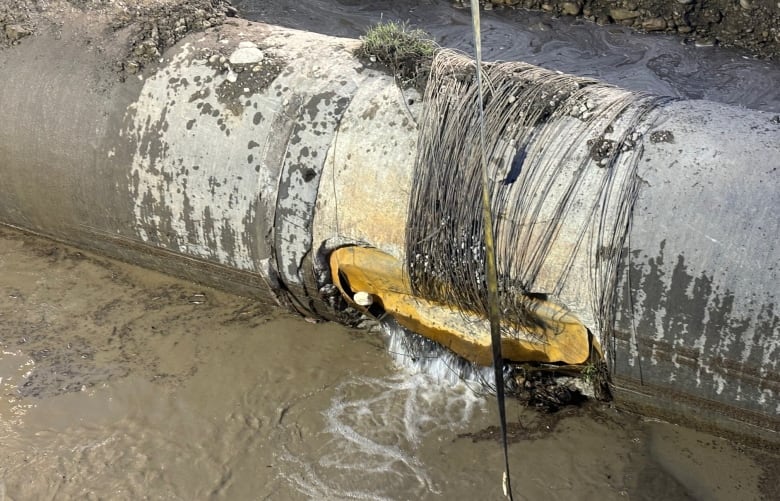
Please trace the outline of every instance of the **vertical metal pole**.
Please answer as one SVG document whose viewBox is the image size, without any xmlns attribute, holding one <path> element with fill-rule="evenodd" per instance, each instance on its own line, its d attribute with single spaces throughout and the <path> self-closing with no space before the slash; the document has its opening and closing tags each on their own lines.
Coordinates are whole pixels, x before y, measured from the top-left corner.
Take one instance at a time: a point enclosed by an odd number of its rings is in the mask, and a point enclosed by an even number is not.
<svg viewBox="0 0 780 501">
<path fill-rule="evenodd" d="M 486 278 L 489 308 L 489 315 L 494 374 L 500 422 L 500 428 L 503 447 L 505 467 L 502 481 L 504 493 L 508 499 L 513 500 L 509 468 L 508 446 L 506 426 L 506 416 L 503 373 L 503 362 L 501 342 L 500 314 L 497 270 L 495 252 L 489 181 L 487 170 L 484 118 L 480 16 L 478 0 L 471 0 L 471 11 L 475 49 L 476 77 L 478 92 L 478 104 L 480 123 L 480 154 L 482 178 L 482 208 L 486 262 Z"/>
</svg>

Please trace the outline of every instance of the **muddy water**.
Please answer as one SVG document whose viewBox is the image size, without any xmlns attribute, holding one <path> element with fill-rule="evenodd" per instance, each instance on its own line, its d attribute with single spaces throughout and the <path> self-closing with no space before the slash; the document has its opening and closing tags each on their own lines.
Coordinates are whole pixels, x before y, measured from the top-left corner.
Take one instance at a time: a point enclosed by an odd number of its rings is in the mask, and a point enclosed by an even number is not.
<svg viewBox="0 0 780 501">
<path fill-rule="evenodd" d="M 482 13 L 483 49 L 485 60 L 517 60 L 576 75 L 596 78 L 628 89 L 690 99 L 705 99 L 767 111 L 780 112 L 780 64 L 755 59 L 747 52 L 717 47 L 702 47 L 674 36 L 658 34 L 638 34 L 628 28 L 617 26 L 600 26 L 584 20 L 565 17 L 554 19 L 541 13 L 518 10 L 498 10 Z M 309 0 L 302 2 L 251 0 L 234 0 L 245 18 L 337 36 L 358 38 L 371 25 L 384 20 L 406 21 L 431 33 L 441 45 L 473 53 L 470 12 L 456 9 L 449 0 Z"/>
<path fill-rule="evenodd" d="M 493 402 L 464 386 L 414 372 L 393 363 L 378 332 L 352 331 L 333 324 L 316 324 L 258 307 L 250 301 L 0 228 L 0 500 L 57 499 L 499 499 L 501 459 L 493 425 L 497 422 Z M 623 414 L 607 406 L 592 405 L 545 416 L 511 402 L 511 460 L 518 499 L 681 499 L 734 500 L 771 499 L 777 483 L 778 458 L 686 429 Z"/>
</svg>

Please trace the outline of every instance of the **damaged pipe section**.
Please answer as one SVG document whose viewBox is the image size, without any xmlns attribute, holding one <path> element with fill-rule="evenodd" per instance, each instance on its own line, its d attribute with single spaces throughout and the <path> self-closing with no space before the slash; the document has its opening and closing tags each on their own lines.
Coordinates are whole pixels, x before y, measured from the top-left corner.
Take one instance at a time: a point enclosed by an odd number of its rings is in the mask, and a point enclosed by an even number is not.
<svg viewBox="0 0 780 501">
<path fill-rule="evenodd" d="M 42 33 L 0 54 L 0 222 L 265 301 L 282 303 L 309 317 L 352 322 L 358 313 L 388 316 L 479 364 L 489 361 L 476 167 L 473 62 L 445 51 L 436 56 L 426 94 L 398 87 L 392 76 L 352 55 L 360 42 L 245 22 L 186 36 L 153 66 L 120 83 L 110 68 L 124 47 L 94 26 L 85 32 L 65 25 L 59 39 Z M 753 426 L 751 433 L 773 440 L 777 438 L 780 342 L 777 300 L 780 126 L 767 114 L 701 101 L 675 101 L 641 95 L 519 63 L 488 64 L 486 110 L 502 306 L 506 319 L 502 351 L 511 362 L 582 366 L 605 361 L 625 400 L 679 414 L 696 407 L 706 422 L 729 428 Z M 100 50 L 92 50 L 86 40 L 100 39 Z"/>
</svg>

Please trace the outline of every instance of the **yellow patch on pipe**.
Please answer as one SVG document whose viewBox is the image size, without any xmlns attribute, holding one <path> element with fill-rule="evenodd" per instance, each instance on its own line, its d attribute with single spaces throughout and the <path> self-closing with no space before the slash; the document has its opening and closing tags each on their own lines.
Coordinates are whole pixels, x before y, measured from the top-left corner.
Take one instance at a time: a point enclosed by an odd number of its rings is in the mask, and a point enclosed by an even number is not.
<svg viewBox="0 0 780 501">
<path fill-rule="evenodd" d="M 404 327 L 435 341 L 463 357 L 480 365 L 490 365 L 492 360 L 489 320 L 482 315 L 413 295 L 408 277 L 401 262 L 392 256 L 375 248 L 346 247 L 334 251 L 330 258 L 332 280 L 352 306 L 365 312 L 376 312 L 377 307 L 394 317 Z M 522 326 L 502 323 L 502 354 L 505 359 L 516 362 L 561 363 L 575 365 L 587 362 L 593 349 L 600 351 L 598 346 L 591 346 L 592 336 L 572 313 L 552 301 L 526 297 L 519 298 L 530 317 L 528 325 Z M 362 306 L 354 300 L 357 293 Z M 371 296 L 368 302 L 366 294 Z"/>
</svg>

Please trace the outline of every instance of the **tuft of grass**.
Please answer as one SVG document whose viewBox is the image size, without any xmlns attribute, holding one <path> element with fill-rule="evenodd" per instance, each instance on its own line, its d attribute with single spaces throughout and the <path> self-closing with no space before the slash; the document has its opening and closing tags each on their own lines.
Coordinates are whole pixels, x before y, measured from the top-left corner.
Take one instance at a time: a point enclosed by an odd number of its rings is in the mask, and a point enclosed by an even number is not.
<svg viewBox="0 0 780 501">
<path fill-rule="evenodd" d="M 581 374 L 586 383 L 592 383 L 596 378 L 599 374 L 599 369 L 596 365 L 590 362 L 583 366 L 581 370 Z"/>
<path fill-rule="evenodd" d="M 357 51 L 357 56 L 380 62 L 389 68 L 404 85 L 420 85 L 425 79 L 425 73 L 438 47 L 431 35 L 420 29 L 411 28 L 407 22 L 390 21 L 373 26 L 361 37 L 362 45 Z"/>
</svg>

